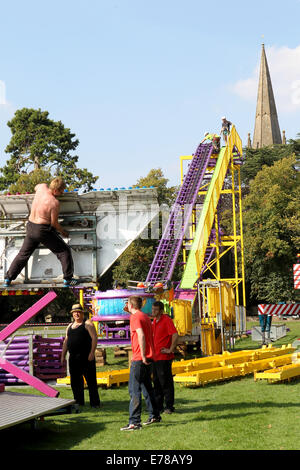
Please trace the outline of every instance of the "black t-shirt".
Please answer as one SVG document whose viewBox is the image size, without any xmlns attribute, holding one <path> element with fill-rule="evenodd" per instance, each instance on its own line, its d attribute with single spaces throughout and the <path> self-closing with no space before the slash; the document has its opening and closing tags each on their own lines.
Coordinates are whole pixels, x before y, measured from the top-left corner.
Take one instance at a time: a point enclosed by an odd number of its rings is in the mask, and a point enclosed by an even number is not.
<svg viewBox="0 0 300 470">
<path fill-rule="evenodd" d="M 68 337 L 67 344 L 67 348 L 70 354 L 76 356 L 85 357 L 87 358 L 90 352 L 91 348 L 92 341 L 91 337 L 89 333 L 85 327 L 85 320 L 79 327 L 73 328 L 70 326 L 67 333 Z"/>
<path fill-rule="evenodd" d="M 230 126 L 233 124 L 229 121 L 226 120 L 222 122 L 222 129 L 225 129 L 229 131 L 230 130 Z"/>
</svg>

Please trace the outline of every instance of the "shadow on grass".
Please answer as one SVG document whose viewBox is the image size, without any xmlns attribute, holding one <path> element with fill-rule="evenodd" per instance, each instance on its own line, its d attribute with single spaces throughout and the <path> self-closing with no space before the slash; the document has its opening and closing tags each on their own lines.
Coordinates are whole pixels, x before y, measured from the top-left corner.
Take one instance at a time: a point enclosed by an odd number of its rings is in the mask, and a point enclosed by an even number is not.
<svg viewBox="0 0 300 470">
<path fill-rule="evenodd" d="M 96 423 L 88 418 L 77 414 L 71 417 L 63 416 L 63 421 L 59 418 L 53 417 L 44 419 L 46 420 L 38 423 L 37 429 L 33 429 L 28 422 L 0 431 L 1 447 L 7 449 L 13 449 L 14 451 L 29 450 L 67 450 L 79 444 L 83 441 L 92 438 L 95 434 L 105 430 L 105 424 L 100 421 Z"/>
<path fill-rule="evenodd" d="M 194 414 L 198 413 L 198 415 L 190 418 L 190 421 L 196 421 L 200 420 L 211 421 L 223 419 L 241 418 L 250 415 L 264 414 L 267 408 L 276 412 L 276 408 L 295 408 L 300 409 L 300 405 L 297 403 L 285 402 L 278 403 L 270 401 L 262 402 L 241 402 L 221 404 L 206 403 L 199 404 L 199 406 L 192 406 L 188 408 L 180 409 L 180 405 L 189 404 L 189 400 L 177 400 L 177 406 L 175 415 L 182 416 L 186 414 Z"/>
</svg>

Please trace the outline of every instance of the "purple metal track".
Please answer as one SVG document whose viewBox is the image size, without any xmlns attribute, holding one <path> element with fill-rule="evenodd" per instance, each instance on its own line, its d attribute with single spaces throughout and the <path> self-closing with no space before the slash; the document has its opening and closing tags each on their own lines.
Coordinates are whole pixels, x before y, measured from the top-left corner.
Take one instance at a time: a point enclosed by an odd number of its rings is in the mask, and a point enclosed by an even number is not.
<svg viewBox="0 0 300 470">
<path fill-rule="evenodd" d="M 193 208 L 196 202 L 199 191 L 209 163 L 213 148 L 212 144 L 200 144 L 195 153 L 175 202 L 173 206 L 166 226 L 145 282 L 153 284 L 159 281 L 162 282 L 170 280 L 172 276 L 181 247 L 184 236 L 189 223 Z"/>
</svg>

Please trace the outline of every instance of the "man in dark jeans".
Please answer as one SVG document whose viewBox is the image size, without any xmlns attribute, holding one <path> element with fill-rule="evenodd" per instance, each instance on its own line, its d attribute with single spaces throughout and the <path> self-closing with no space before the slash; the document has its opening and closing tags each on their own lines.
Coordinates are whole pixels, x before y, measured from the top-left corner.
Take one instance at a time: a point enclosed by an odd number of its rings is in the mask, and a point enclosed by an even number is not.
<svg viewBox="0 0 300 470">
<path fill-rule="evenodd" d="M 59 233 L 66 237 L 69 235 L 58 222 L 59 210 L 59 202 L 56 197 L 64 194 L 65 184 L 62 178 L 57 177 L 50 183 L 49 187 L 45 184 L 38 184 L 35 188 L 35 193 L 28 222 L 26 228 L 26 236 L 20 251 L 13 261 L 6 275 L 4 286 L 8 287 L 26 265 L 31 255 L 40 243 L 53 252 L 57 257 L 61 263 L 64 277 L 64 287 L 74 286 L 79 281 L 72 279 L 74 269 L 71 249 L 64 241 Z"/>
<path fill-rule="evenodd" d="M 168 315 L 164 314 L 164 304 L 160 301 L 155 301 L 152 306 L 152 315 L 154 318 L 152 326 L 153 330 L 155 354 L 155 361 L 153 365 L 153 378 L 155 398 L 157 406 L 160 412 L 164 411 L 164 413 L 170 414 L 175 411 L 174 404 L 174 387 L 172 371 L 172 361 L 174 357 L 174 351 L 177 344 L 178 334 L 172 319 Z"/>
<path fill-rule="evenodd" d="M 141 414 L 142 404 L 141 393 L 143 393 L 149 415 L 148 420 L 142 424 L 147 425 L 160 422 L 161 418 L 157 409 L 151 379 L 151 364 L 154 358 L 154 352 L 152 328 L 151 321 L 149 317 L 141 311 L 143 301 L 141 297 L 135 296 L 131 296 L 128 301 L 128 310 L 130 314 L 130 324 L 132 351 L 132 360 L 130 368 L 129 387 L 130 400 L 129 409 L 129 424 L 121 428 L 121 431 L 130 431 L 142 429 L 141 422 Z"/>
</svg>

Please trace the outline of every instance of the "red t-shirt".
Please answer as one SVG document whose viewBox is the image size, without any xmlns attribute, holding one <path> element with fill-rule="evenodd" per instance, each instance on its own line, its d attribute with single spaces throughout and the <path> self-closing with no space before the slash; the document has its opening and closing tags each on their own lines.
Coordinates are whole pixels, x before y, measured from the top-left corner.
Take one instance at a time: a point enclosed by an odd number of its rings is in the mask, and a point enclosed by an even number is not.
<svg viewBox="0 0 300 470">
<path fill-rule="evenodd" d="M 153 337 L 152 326 L 151 321 L 147 314 L 140 311 L 138 311 L 134 314 L 130 314 L 130 331 L 131 335 L 132 355 L 132 360 L 135 361 L 142 360 L 141 352 L 138 340 L 138 336 L 136 331 L 138 328 L 142 328 L 145 338 L 145 342 L 146 346 L 145 351 L 146 358 L 150 359 L 154 359 L 154 352 Z"/>
<path fill-rule="evenodd" d="M 152 325 L 153 331 L 154 340 L 155 356 L 155 361 L 162 360 L 169 360 L 174 358 L 174 353 L 168 354 L 161 353 L 161 348 L 170 348 L 172 341 L 172 335 L 177 332 L 174 324 L 171 318 L 168 315 L 162 314 L 158 322 L 156 318 L 155 318 Z"/>
</svg>

